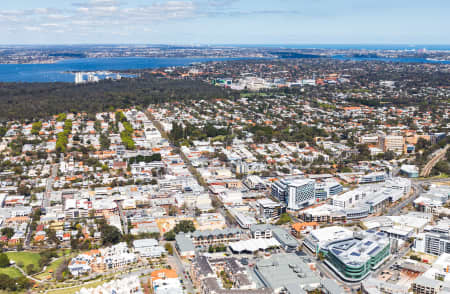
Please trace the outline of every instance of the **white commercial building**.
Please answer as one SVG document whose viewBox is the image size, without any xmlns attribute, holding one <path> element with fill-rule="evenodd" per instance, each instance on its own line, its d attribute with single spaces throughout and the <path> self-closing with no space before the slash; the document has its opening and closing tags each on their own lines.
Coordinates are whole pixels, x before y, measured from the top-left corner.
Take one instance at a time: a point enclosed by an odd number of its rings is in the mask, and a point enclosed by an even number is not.
<svg viewBox="0 0 450 294">
<path fill-rule="evenodd" d="M 135 248 L 135 252 L 139 254 L 142 257 L 158 258 L 159 257 L 167 251 L 161 246 L 159 246 L 158 241 L 154 239 L 139 239 L 141 240 L 137 240 L 133 241 L 133 247 Z"/>
<path fill-rule="evenodd" d="M 329 243 L 340 240 L 353 238 L 353 231 L 350 230 L 344 227 L 338 226 L 333 226 L 319 229 L 311 231 L 311 232 L 305 239 L 303 244 L 307 247 L 313 252 L 319 252 L 320 248 L 325 248 Z"/>
<path fill-rule="evenodd" d="M 272 184 L 272 196 L 287 204 L 287 208 L 290 210 L 298 210 L 314 203 L 315 199 L 315 181 L 310 179 L 284 179 L 276 182 Z"/>
</svg>

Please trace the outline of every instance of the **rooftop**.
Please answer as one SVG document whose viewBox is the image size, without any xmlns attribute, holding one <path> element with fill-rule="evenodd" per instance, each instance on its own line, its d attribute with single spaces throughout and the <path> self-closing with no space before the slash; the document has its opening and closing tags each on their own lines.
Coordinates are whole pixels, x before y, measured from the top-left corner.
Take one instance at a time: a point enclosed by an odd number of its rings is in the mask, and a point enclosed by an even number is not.
<svg viewBox="0 0 450 294">
<path fill-rule="evenodd" d="M 320 286 L 320 279 L 298 255 L 290 253 L 292 254 L 280 254 L 274 255 L 270 258 L 261 260 L 256 263 L 255 270 L 258 276 L 265 285 L 275 290 L 287 287 L 289 285 L 297 285 L 297 287 L 302 288 L 309 286 Z"/>
<path fill-rule="evenodd" d="M 389 245 L 389 239 L 382 233 L 377 233 L 373 234 L 367 234 L 362 240 L 354 238 L 349 240 L 344 240 L 332 243 L 328 248 L 330 252 L 344 263 L 350 265 L 357 267 L 362 265 L 368 262 L 371 258 L 375 256 L 381 251 Z"/>
<path fill-rule="evenodd" d="M 179 234 L 175 237 L 178 248 L 181 252 L 194 251 L 195 251 L 195 249 L 194 244 L 193 244 L 191 239 L 184 234 Z"/>
</svg>

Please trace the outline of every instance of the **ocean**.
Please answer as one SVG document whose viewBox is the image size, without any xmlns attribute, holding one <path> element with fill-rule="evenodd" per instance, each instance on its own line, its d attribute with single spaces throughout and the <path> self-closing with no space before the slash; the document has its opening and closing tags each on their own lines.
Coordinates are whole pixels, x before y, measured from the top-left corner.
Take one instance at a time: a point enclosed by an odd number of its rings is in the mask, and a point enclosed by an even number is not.
<svg viewBox="0 0 450 294">
<path fill-rule="evenodd" d="M 118 58 L 93 58 L 69 59 L 50 64 L 0 64 L 0 82 L 74 82 L 75 75 L 70 71 L 85 71 L 83 72 L 112 70 L 123 71 L 130 69 L 136 69 L 155 68 L 177 66 L 186 66 L 196 62 L 202 62 L 224 60 L 231 60 L 226 58 L 150 58 L 128 57 L 120 57 Z"/>
<path fill-rule="evenodd" d="M 202 62 L 240 59 L 238 58 L 150 58 L 128 57 L 121 57 L 117 58 L 93 58 L 69 59 L 50 64 L 0 64 L 0 82 L 74 82 L 74 74 L 70 71 L 82 71 L 86 72 L 93 71 L 103 71 L 110 70 L 123 71 L 131 69 L 159 68 L 163 67 L 180 66 L 186 66 L 196 62 Z M 418 58 L 378 58 L 356 57 L 350 58 L 339 56 L 335 56 L 332 58 L 341 59 L 346 59 L 366 61 L 371 60 L 394 62 L 438 63 L 450 63 L 449 61 L 434 61 Z"/>
</svg>

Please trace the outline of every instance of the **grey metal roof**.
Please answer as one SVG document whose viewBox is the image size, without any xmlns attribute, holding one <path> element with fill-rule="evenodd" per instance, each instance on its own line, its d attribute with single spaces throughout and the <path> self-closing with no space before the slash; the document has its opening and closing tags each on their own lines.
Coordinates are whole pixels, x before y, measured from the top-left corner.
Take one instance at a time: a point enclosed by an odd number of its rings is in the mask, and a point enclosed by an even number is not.
<svg viewBox="0 0 450 294">
<path fill-rule="evenodd" d="M 320 284 L 320 279 L 298 255 L 291 253 L 289 254 L 277 254 L 268 259 L 258 261 L 255 267 L 255 271 L 258 277 L 260 278 L 264 285 L 273 289 L 280 289 L 292 285 L 297 285 L 298 288 L 303 288 L 310 285 Z"/>
<path fill-rule="evenodd" d="M 285 285 L 285 289 L 286 289 L 288 294 L 307 294 L 307 292 L 305 291 L 296 284 L 294 283 L 290 283 Z"/>
<path fill-rule="evenodd" d="M 328 292 L 326 293 L 333 294 L 340 294 L 345 293 L 345 291 L 336 281 L 331 279 L 326 278 L 322 280 L 322 285 Z"/>
<path fill-rule="evenodd" d="M 148 247 L 158 246 L 158 241 L 154 239 L 138 239 L 133 241 L 133 245 L 135 248 Z"/>
<path fill-rule="evenodd" d="M 291 247 L 296 247 L 298 246 L 298 242 L 289 232 L 282 228 L 281 227 L 269 224 L 255 224 L 250 227 L 250 231 L 253 233 L 259 231 L 264 231 L 271 230 L 274 236 L 277 240 L 279 242 L 283 245 Z"/>
<path fill-rule="evenodd" d="M 283 228 L 274 226 L 272 230 L 273 233 L 275 238 L 283 245 L 285 245 L 291 247 L 296 247 L 298 246 L 298 242 L 296 238 L 295 238 L 288 232 L 284 229 Z"/>
<path fill-rule="evenodd" d="M 214 236 L 215 237 L 221 235 L 235 234 L 242 233 L 242 232 L 240 229 L 236 228 L 226 228 L 222 230 L 217 229 L 213 230 L 204 230 L 202 231 L 198 230 L 192 233 L 193 238 L 197 238 L 201 237 L 206 238 L 210 236 Z"/>
<path fill-rule="evenodd" d="M 195 249 L 195 247 L 193 243 L 190 238 L 183 234 L 178 234 L 175 239 L 176 241 L 177 246 L 181 252 L 192 251 L 196 250 Z"/>
<path fill-rule="evenodd" d="M 439 286 L 443 283 L 440 281 L 428 278 L 423 276 L 419 276 L 414 282 L 416 284 L 427 287 L 434 288 L 441 287 Z"/>
<path fill-rule="evenodd" d="M 250 227 L 250 231 L 253 233 L 257 231 L 263 231 L 270 230 L 272 229 L 272 225 L 268 224 L 255 224 Z"/>
</svg>

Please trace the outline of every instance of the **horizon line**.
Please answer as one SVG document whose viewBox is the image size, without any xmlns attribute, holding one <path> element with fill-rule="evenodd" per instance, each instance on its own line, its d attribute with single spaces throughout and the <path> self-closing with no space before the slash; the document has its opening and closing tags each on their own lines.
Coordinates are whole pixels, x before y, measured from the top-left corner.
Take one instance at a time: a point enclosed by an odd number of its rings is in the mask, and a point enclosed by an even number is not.
<svg viewBox="0 0 450 294">
<path fill-rule="evenodd" d="M 4 44 L 0 43 L 0 46 L 62 46 L 85 45 L 93 46 L 116 45 L 129 45 L 162 46 L 188 46 L 192 47 L 205 46 L 299 46 L 318 45 L 322 46 L 327 45 L 369 45 L 398 46 L 407 46 L 411 47 L 418 46 L 450 46 L 450 43 L 354 43 L 351 42 L 347 43 L 41 43 L 43 44 L 36 43 L 32 43 L 28 44 L 24 43 L 12 43 Z"/>
</svg>

